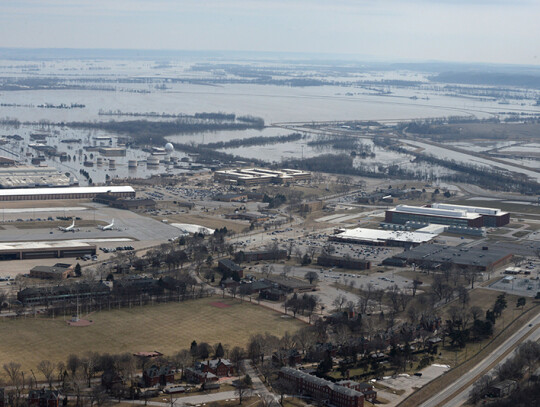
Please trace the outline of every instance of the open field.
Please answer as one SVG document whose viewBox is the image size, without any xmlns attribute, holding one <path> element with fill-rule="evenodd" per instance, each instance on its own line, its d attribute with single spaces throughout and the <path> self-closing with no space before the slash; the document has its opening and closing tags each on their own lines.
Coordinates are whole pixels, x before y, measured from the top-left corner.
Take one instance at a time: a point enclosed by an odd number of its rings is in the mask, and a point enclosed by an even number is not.
<svg viewBox="0 0 540 407">
<path fill-rule="evenodd" d="M 211 297 L 200 300 L 154 305 L 93 313 L 85 318 L 95 322 L 89 327 L 68 327 L 62 316 L 54 319 L 34 318 L 11 320 L 0 318 L 0 361 L 16 361 L 22 364 L 24 370 L 35 369 L 40 360 L 47 359 L 56 362 L 65 361 L 68 355 L 72 353 L 81 355 L 88 351 L 116 353 L 158 350 L 165 354 L 171 354 L 189 346 L 192 341 L 244 346 L 252 334 L 270 332 L 276 335 L 282 335 L 287 331 L 292 333 L 301 327 L 302 323 L 291 318 L 284 319 L 281 314 L 250 303 L 216 297 Z M 219 308 L 209 304 L 218 301 L 230 306 L 225 308 Z"/>
</svg>

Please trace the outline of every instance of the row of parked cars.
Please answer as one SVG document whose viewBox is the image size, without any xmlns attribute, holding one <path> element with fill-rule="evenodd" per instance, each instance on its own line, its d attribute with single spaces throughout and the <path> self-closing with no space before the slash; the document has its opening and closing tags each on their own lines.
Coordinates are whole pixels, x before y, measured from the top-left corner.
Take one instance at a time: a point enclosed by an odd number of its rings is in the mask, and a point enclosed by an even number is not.
<svg viewBox="0 0 540 407">
<path fill-rule="evenodd" d="M 130 251 L 134 250 L 134 247 L 132 246 L 119 246 L 115 248 L 109 248 L 101 247 L 98 249 L 102 251 L 105 253 L 113 253 L 117 251 Z"/>
</svg>

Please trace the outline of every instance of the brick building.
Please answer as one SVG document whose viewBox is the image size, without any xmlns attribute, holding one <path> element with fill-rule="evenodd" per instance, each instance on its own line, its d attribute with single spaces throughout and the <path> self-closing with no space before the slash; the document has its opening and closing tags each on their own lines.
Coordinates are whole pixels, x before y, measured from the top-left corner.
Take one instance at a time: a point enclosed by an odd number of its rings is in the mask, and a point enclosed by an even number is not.
<svg viewBox="0 0 540 407">
<path fill-rule="evenodd" d="M 30 271 L 30 278 L 49 279 L 53 279 L 58 280 L 65 279 L 75 276 L 74 269 L 74 265 L 62 263 L 58 263 L 53 266 L 37 266 L 33 267 Z"/>
<path fill-rule="evenodd" d="M 40 390 L 30 390 L 28 394 L 28 407 L 59 407 L 60 393 L 55 390 L 50 390 L 42 389 Z"/>
<path fill-rule="evenodd" d="M 337 382 L 338 385 L 353 389 L 364 394 L 364 398 L 369 401 L 373 403 L 376 399 L 378 393 L 374 390 L 374 386 L 372 384 L 364 382 L 358 382 L 350 380 L 344 380 Z"/>
<path fill-rule="evenodd" d="M 243 278 L 243 267 L 240 266 L 231 260 L 229 259 L 222 259 L 218 261 L 218 270 L 223 273 L 223 275 L 228 277 L 233 276 L 237 274 L 239 278 Z"/>
<path fill-rule="evenodd" d="M 185 377 L 188 382 L 198 384 L 217 382 L 219 378 L 215 374 L 208 372 L 204 372 L 201 370 L 194 368 L 186 368 L 185 371 Z"/>
<path fill-rule="evenodd" d="M 234 372 L 234 368 L 231 362 L 227 359 L 213 359 L 211 360 L 205 361 L 197 363 L 196 368 L 201 371 L 206 373 L 207 372 L 211 373 L 219 377 L 223 377 L 232 376 Z"/>
<path fill-rule="evenodd" d="M 292 368 L 284 367 L 279 372 L 279 377 L 284 379 L 295 385 L 295 391 L 309 396 L 326 404 L 330 404 L 339 407 L 363 407 L 364 403 L 364 394 L 354 389 L 336 384 L 329 381 L 303 372 Z"/>
<path fill-rule="evenodd" d="M 174 374 L 172 370 L 169 366 L 164 366 L 160 367 L 154 365 L 143 372 L 143 380 L 146 387 L 151 387 L 157 385 L 166 385 L 174 382 Z"/>
</svg>

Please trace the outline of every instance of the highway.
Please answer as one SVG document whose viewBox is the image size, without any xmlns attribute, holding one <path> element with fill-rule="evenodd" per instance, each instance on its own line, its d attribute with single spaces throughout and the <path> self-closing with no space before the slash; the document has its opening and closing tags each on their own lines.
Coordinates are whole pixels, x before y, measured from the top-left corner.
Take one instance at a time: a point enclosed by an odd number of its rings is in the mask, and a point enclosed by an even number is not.
<svg viewBox="0 0 540 407">
<path fill-rule="evenodd" d="M 498 364 L 513 356 L 513 350 L 512 347 L 516 345 L 520 339 L 529 334 L 526 340 L 538 341 L 540 338 L 540 314 L 537 314 L 533 317 L 521 328 L 480 363 L 460 378 L 450 386 L 433 396 L 428 400 L 420 405 L 420 407 L 455 407 L 463 405 L 467 400 L 472 386 L 472 382 L 477 375 L 482 375 L 487 373 L 491 364 L 495 362 Z M 507 356 L 500 357 L 511 348 L 512 350 Z M 452 398 L 445 403 L 440 404 L 450 397 Z"/>
</svg>

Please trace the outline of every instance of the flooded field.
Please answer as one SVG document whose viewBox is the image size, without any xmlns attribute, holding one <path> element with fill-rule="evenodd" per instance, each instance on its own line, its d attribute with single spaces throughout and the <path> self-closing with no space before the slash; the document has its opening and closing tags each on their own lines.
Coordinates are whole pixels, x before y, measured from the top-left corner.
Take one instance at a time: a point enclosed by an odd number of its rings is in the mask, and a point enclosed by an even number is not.
<svg viewBox="0 0 540 407">
<path fill-rule="evenodd" d="M 18 120 L 23 123 L 20 127 L 5 125 L 0 127 L 0 136 L 18 134 L 22 140 L 8 139 L 0 148 L 3 154 L 29 163 L 41 153 L 31 145 L 30 133 L 41 132 L 48 134 L 44 143 L 67 155 L 69 159 L 45 158 L 44 163 L 70 173 L 83 185 L 88 181 L 79 172 L 83 168 L 95 183 L 105 182 L 108 178 L 143 177 L 165 172 L 181 173 L 190 168 L 186 154 L 177 151 L 172 154 L 172 165 L 170 157 L 159 156 L 155 165 L 148 165 L 147 159 L 157 160 L 150 153 L 128 146 L 125 157 L 106 157 L 87 148 L 101 146 L 117 147 L 119 134 L 102 131 L 74 130 L 61 123 L 77 122 L 146 120 L 150 121 L 175 120 L 174 115 L 192 115 L 199 112 L 221 112 L 262 117 L 268 126 L 260 130 L 220 131 L 170 135 L 167 140 L 175 143 L 197 145 L 261 137 L 273 137 L 291 134 L 290 130 L 272 127 L 272 123 L 357 120 L 370 120 L 391 123 L 407 120 L 456 116 L 467 116 L 481 119 L 518 113 L 532 115 L 540 113 L 540 106 L 536 106 L 536 92 L 524 92 L 519 99 L 508 99 L 503 107 L 496 98 L 463 96 L 457 91 L 429 81 L 429 73 L 402 70 L 375 72 L 346 69 L 341 72 L 324 66 L 290 66 L 275 62 L 215 61 L 186 58 L 167 62 L 155 60 L 75 59 L 32 61 L 0 61 L 0 78 L 6 83 L 25 84 L 0 92 L 0 117 Z M 261 145 L 246 145 L 219 149 L 228 154 L 278 163 L 291 158 L 309 158 L 324 154 L 347 154 L 351 151 L 333 149 L 330 145 L 317 146 L 308 144 L 317 137 L 312 135 L 295 141 Z M 442 167 L 412 162 L 415 157 L 374 146 L 370 139 L 363 138 L 362 143 L 369 146 L 374 155 L 354 158 L 354 164 L 377 172 L 384 167 L 397 166 L 429 179 L 453 173 Z M 411 146 L 442 158 L 513 171 L 538 179 L 539 162 L 529 157 L 509 157 L 503 164 L 415 141 L 406 141 Z M 523 150 L 536 154 L 540 152 L 540 146 L 531 144 L 517 145 L 511 141 L 460 142 L 450 144 L 455 147 L 473 152 L 519 153 Z M 237 83 L 253 79 L 242 70 L 269 72 L 270 83 Z M 320 86 L 292 86 L 286 82 L 299 79 L 325 82 Z M 96 137 L 111 137 L 111 142 L 96 141 Z M 284 81 L 283 86 L 272 83 L 278 79 Z M 81 140 L 64 143 L 66 139 Z M 149 129 L 148 140 L 154 135 Z M 399 86 L 399 81 L 411 84 Z"/>
</svg>

